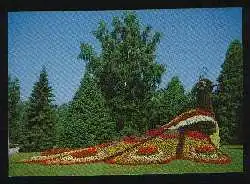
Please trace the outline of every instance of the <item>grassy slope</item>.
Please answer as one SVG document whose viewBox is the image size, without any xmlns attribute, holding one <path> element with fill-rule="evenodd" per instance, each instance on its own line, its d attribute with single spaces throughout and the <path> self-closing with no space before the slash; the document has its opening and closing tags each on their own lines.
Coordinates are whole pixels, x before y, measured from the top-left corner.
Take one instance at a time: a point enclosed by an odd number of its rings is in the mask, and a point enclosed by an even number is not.
<svg viewBox="0 0 250 184">
<path fill-rule="evenodd" d="M 202 173 L 235 172 L 243 172 L 243 150 L 242 146 L 222 146 L 222 151 L 228 154 L 232 157 L 232 163 L 228 165 L 205 164 L 188 161 L 180 160 L 175 160 L 168 164 L 162 164 L 158 165 L 156 164 L 132 166 L 124 165 L 113 165 L 102 163 L 76 165 L 54 166 L 45 166 L 36 164 L 32 164 L 14 163 L 21 159 L 29 158 L 35 155 L 39 155 L 39 153 L 19 153 L 11 157 L 9 163 L 9 175 L 12 176 L 75 176 L 79 176 L 102 175 L 123 175 L 146 174 L 165 174 L 188 173 Z"/>
</svg>

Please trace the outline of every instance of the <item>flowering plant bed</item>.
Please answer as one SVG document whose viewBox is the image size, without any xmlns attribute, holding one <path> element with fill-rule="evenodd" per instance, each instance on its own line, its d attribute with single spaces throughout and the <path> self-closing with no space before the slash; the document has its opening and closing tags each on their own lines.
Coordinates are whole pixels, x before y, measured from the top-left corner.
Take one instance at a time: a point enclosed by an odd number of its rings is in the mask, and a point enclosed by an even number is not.
<svg viewBox="0 0 250 184">
<path fill-rule="evenodd" d="M 138 164 L 163 163 L 169 163 L 171 160 L 178 159 L 190 160 L 198 162 L 215 163 L 224 163 L 222 164 L 230 163 L 230 158 L 226 155 L 220 152 L 211 141 L 210 137 L 201 130 L 194 130 L 188 126 L 193 123 L 197 124 L 203 122 L 213 123 L 213 125 L 217 125 L 212 112 L 201 110 L 203 109 L 194 109 L 178 116 L 165 126 L 156 129 L 148 130 L 145 137 L 137 137 L 133 136 L 125 137 L 119 141 L 100 144 L 93 147 L 75 149 L 63 148 L 59 148 L 47 150 L 41 153 L 41 155 L 27 160 L 22 161 L 27 163 L 54 164 L 73 164 L 86 163 L 99 162 L 103 161 L 112 164 L 127 164 L 134 165 Z M 184 130 L 183 125 L 188 128 Z"/>
</svg>

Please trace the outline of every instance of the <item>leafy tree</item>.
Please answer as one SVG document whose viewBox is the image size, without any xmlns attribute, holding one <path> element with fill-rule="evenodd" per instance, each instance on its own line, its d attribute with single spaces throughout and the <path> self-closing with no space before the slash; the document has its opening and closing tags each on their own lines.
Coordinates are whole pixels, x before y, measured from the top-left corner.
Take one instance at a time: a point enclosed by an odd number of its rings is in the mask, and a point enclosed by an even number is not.
<svg viewBox="0 0 250 184">
<path fill-rule="evenodd" d="M 152 96 L 161 80 L 161 76 L 165 70 L 164 66 L 156 63 L 155 58 L 156 47 L 160 40 L 161 34 L 157 32 L 153 33 L 152 31 L 152 27 L 148 26 L 142 29 L 139 21 L 136 15 L 132 12 L 127 12 L 121 19 L 118 17 L 114 17 L 112 24 L 113 29 L 109 31 L 105 22 L 101 21 L 98 28 L 93 33 L 97 40 L 101 43 L 102 52 L 99 56 L 94 52 L 93 47 L 87 43 L 82 43 L 79 58 L 85 60 L 87 63 L 87 69 L 95 76 L 106 101 L 117 123 L 117 129 L 120 130 L 126 125 L 130 126 L 132 129 L 136 129 L 140 131 L 144 131 L 147 122 L 141 118 L 143 115 L 145 105 Z"/>
<path fill-rule="evenodd" d="M 27 111 L 27 121 L 25 124 L 25 130 L 30 130 L 25 133 L 27 133 L 23 149 L 26 151 L 39 151 L 45 149 L 52 148 L 55 143 L 55 123 L 56 121 L 55 110 L 53 107 L 52 103 L 54 95 L 52 93 L 52 88 L 49 86 L 48 77 L 45 67 L 42 68 L 38 82 L 36 82 L 34 86 L 30 97 L 28 106 Z"/>
<path fill-rule="evenodd" d="M 242 117 L 243 109 L 242 111 L 243 99 L 243 51 L 241 41 L 235 40 L 231 42 L 227 51 L 224 63 L 222 65 L 222 70 L 217 80 L 218 82 L 218 87 L 214 95 L 214 100 L 215 112 L 219 123 L 222 140 L 227 143 L 238 143 L 242 141 Z"/>
<path fill-rule="evenodd" d="M 19 125 L 19 112 L 20 94 L 20 87 L 19 80 L 16 78 L 12 80 L 10 76 L 8 76 L 8 115 L 9 133 L 9 139 L 10 143 L 14 144 L 18 143 Z"/>
<path fill-rule="evenodd" d="M 88 146 L 100 143 L 109 140 L 113 139 L 115 136 L 115 123 L 113 122 L 109 112 L 106 107 L 104 98 L 95 80 L 94 76 L 86 72 L 78 90 L 75 95 L 69 107 L 68 121 L 64 125 L 65 145 L 69 147 L 81 147 Z"/>
</svg>

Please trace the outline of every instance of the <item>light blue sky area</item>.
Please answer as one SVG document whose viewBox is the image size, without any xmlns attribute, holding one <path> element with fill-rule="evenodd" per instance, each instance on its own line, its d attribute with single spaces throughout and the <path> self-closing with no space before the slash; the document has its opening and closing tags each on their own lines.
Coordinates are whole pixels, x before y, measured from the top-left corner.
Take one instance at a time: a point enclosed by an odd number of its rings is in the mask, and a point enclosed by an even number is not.
<svg viewBox="0 0 250 184">
<path fill-rule="evenodd" d="M 34 84 L 38 79 L 43 64 L 47 67 L 49 81 L 55 95 L 55 104 L 61 104 L 70 101 L 74 95 L 79 85 L 84 73 L 85 63 L 81 60 L 76 60 L 80 50 L 80 42 L 86 42 L 91 43 L 98 52 L 100 52 L 100 44 L 90 32 L 96 29 L 100 20 L 104 20 L 111 26 L 112 16 L 121 16 L 123 11 L 118 10 L 114 11 L 50 12 L 13 12 L 8 14 L 8 69 L 10 76 L 19 78 L 21 87 L 21 96 L 22 100 L 26 100 L 30 95 Z M 179 9 L 157 10 L 140 10 L 136 12 L 143 26 L 151 25 L 154 31 L 162 32 L 163 36 L 157 50 L 157 63 L 164 63 L 167 67 L 167 71 L 162 78 L 161 87 L 165 87 L 171 78 L 176 75 L 180 78 L 186 90 L 190 90 L 205 67 L 208 69 L 207 76 L 215 83 L 218 76 L 229 44 L 233 39 L 237 39 L 242 40 L 242 12 L 241 8 L 222 8 L 218 9 Z"/>
</svg>

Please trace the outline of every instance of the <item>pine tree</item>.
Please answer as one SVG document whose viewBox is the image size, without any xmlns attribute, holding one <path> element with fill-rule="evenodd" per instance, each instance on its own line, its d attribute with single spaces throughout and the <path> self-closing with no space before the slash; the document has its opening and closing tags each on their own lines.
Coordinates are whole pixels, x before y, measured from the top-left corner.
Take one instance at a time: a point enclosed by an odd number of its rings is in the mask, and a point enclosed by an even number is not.
<svg viewBox="0 0 250 184">
<path fill-rule="evenodd" d="M 239 40 L 235 40 L 231 42 L 227 51 L 224 63 L 222 65 L 222 70 L 217 80 L 218 82 L 218 87 L 214 95 L 215 112 L 219 123 L 222 141 L 228 143 L 238 143 L 242 141 L 242 118 L 243 112 L 242 108 L 243 102 L 243 54 L 242 45 Z"/>
<path fill-rule="evenodd" d="M 184 88 L 180 80 L 177 76 L 174 76 L 168 84 L 166 88 L 161 90 L 157 92 L 148 107 L 151 109 L 150 114 L 151 118 L 149 122 L 152 123 L 151 128 L 154 128 L 157 124 L 159 125 L 167 123 L 173 118 L 183 112 L 187 109 L 188 101 Z"/>
<path fill-rule="evenodd" d="M 19 81 L 16 77 L 13 81 L 9 75 L 8 77 L 8 115 L 9 133 L 9 139 L 10 143 L 15 144 L 19 143 L 19 127 L 20 123 L 19 121 L 19 117 L 20 111 L 19 113 L 20 95 L 20 88 Z"/>
<path fill-rule="evenodd" d="M 27 110 L 27 121 L 25 127 L 27 135 L 23 146 L 25 151 L 39 151 L 45 149 L 52 148 L 55 143 L 55 120 L 56 122 L 55 115 L 55 110 L 53 107 L 52 103 L 54 95 L 52 93 L 52 89 L 49 85 L 47 72 L 44 66 L 40 74 L 39 81 L 35 83 L 31 95 L 29 99 L 29 104 Z"/>
<path fill-rule="evenodd" d="M 66 130 L 65 129 L 65 125 L 70 122 L 69 117 L 69 103 L 67 103 L 60 105 L 56 110 L 57 119 L 56 126 L 56 147 L 64 147 L 66 146 L 66 142 L 68 142 L 67 137 L 65 135 Z"/>
<path fill-rule="evenodd" d="M 168 85 L 163 97 L 164 101 L 164 102 L 168 108 L 167 111 L 168 120 L 170 120 L 176 116 L 177 115 L 181 113 L 185 110 L 187 102 L 187 98 L 185 94 L 185 90 L 180 80 L 177 76 L 176 76 L 171 79 L 171 80 L 168 84 Z"/>
<path fill-rule="evenodd" d="M 115 124 L 112 120 L 108 111 L 105 104 L 105 100 L 102 94 L 100 89 L 98 88 L 97 83 L 93 75 L 89 74 L 87 70 L 78 90 L 77 91 L 69 107 L 69 114 L 68 121 L 65 125 L 65 130 L 64 134 L 66 137 L 64 138 L 66 146 L 71 147 L 83 147 L 92 145 L 104 142 L 113 139 L 115 136 Z"/>
</svg>

